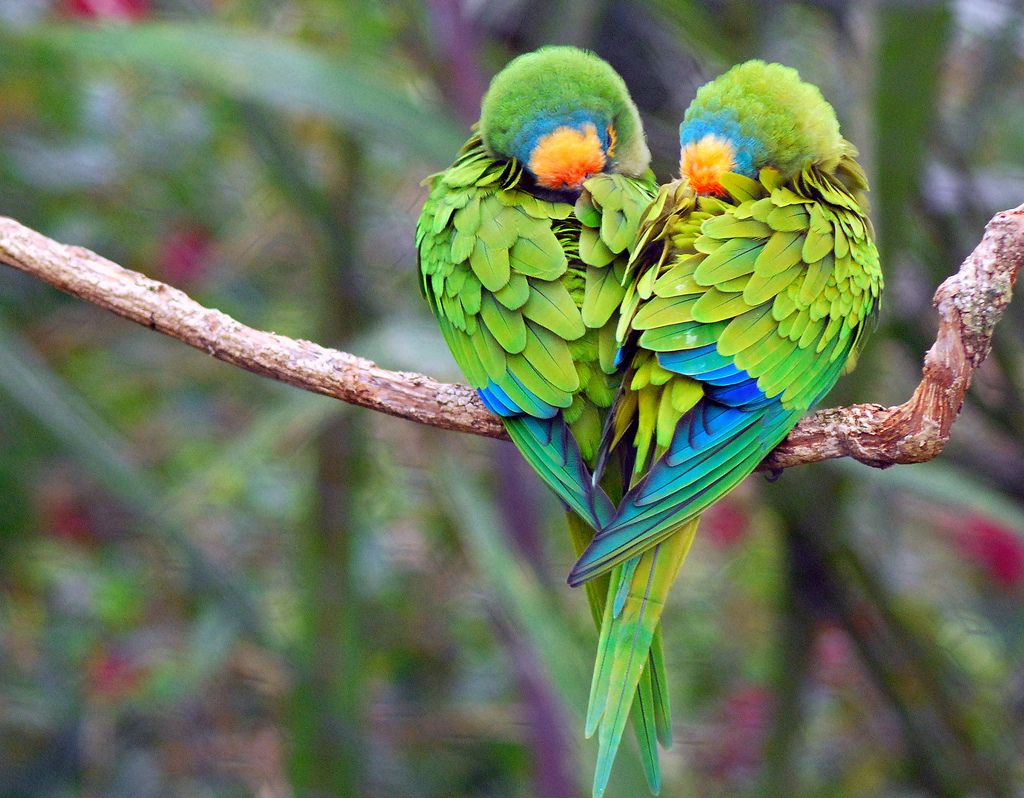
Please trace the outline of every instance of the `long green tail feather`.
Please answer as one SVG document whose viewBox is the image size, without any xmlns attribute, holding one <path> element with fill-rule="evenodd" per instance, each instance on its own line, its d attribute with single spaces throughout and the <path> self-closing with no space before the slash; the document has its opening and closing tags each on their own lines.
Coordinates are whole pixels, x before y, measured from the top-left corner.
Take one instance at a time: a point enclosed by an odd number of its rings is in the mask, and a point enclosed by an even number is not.
<svg viewBox="0 0 1024 798">
<path fill-rule="evenodd" d="M 605 575 L 585 583 L 585 587 L 589 605 L 596 629 L 601 627 L 605 599 L 609 577 Z M 574 551 L 578 553 L 586 549 L 595 531 L 582 519 L 574 513 L 566 512 L 566 522 L 569 529 Z"/>
<path fill-rule="evenodd" d="M 650 653 L 651 665 L 649 673 L 651 678 L 655 711 L 656 732 L 659 743 L 666 749 L 671 747 L 673 742 L 668 687 L 664 680 L 667 670 L 664 660 L 661 626 L 660 621 L 655 631 Z"/>
<path fill-rule="evenodd" d="M 619 581 L 619 587 L 615 596 L 612 612 L 613 618 L 617 618 L 621 613 L 629 594 L 629 590 L 633 574 L 640 561 L 640 557 L 637 557 L 622 564 L 622 572 Z"/>
<path fill-rule="evenodd" d="M 649 673 L 637 685 L 636 698 L 631 709 L 630 714 L 635 734 L 639 745 L 644 772 L 650 792 L 657 796 L 661 791 L 661 775 L 657 747 L 657 726 L 653 685 Z"/>
<path fill-rule="evenodd" d="M 644 669 L 643 674 L 635 688 L 638 700 L 633 702 L 631 717 L 635 735 L 639 744 L 645 776 L 651 792 L 656 795 L 660 792 L 661 778 L 657 747 L 659 742 L 666 747 L 671 746 L 671 728 L 667 689 L 665 683 L 665 667 L 659 628 L 655 634 L 655 639 L 649 654 L 650 667 Z M 609 577 L 605 576 L 588 582 L 585 587 L 595 627 L 604 628 L 603 620 L 608 592 Z M 586 548 L 594 532 L 583 520 L 570 511 L 566 517 L 575 552 L 577 556 Z"/>
<path fill-rule="evenodd" d="M 668 593 L 693 541 L 699 520 L 694 518 L 663 542 L 643 555 L 632 573 L 631 584 L 621 613 L 615 618 L 611 606 L 618 592 L 624 566 L 618 566 L 609 584 L 587 721 L 588 737 L 596 728 L 599 733 L 599 750 L 594 783 L 594 798 L 601 798 L 606 790 L 612 767 L 631 707 L 633 694 L 644 680 L 653 678 L 653 683 L 662 687 L 663 662 L 657 645 L 660 640 L 657 630 Z M 661 731 L 670 738 L 667 721 Z"/>
<path fill-rule="evenodd" d="M 613 608 L 614 600 L 622 575 L 621 567 L 612 572 L 606 595 L 610 600 L 604 602 L 599 639 L 585 724 L 585 737 L 589 739 L 596 731 L 603 715 L 608 694 L 608 673 L 614 658 L 612 645 L 614 641 Z"/>
</svg>

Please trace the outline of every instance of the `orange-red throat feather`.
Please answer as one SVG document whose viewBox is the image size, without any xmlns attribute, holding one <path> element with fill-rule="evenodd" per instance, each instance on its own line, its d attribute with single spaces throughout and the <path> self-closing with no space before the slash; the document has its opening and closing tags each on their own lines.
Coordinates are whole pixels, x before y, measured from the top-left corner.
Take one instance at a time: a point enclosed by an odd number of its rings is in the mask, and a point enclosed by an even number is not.
<svg viewBox="0 0 1024 798">
<path fill-rule="evenodd" d="M 541 187 L 557 190 L 578 189 L 587 178 L 603 171 L 606 159 L 594 124 L 586 124 L 582 131 L 568 126 L 563 126 L 540 138 L 529 161 L 529 168 Z"/>
<path fill-rule="evenodd" d="M 699 140 L 684 146 L 681 151 L 680 170 L 681 177 L 686 178 L 695 192 L 702 194 L 724 195 L 725 191 L 720 182 L 721 175 L 735 169 L 735 148 L 727 139 L 709 134 Z"/>
</svg>

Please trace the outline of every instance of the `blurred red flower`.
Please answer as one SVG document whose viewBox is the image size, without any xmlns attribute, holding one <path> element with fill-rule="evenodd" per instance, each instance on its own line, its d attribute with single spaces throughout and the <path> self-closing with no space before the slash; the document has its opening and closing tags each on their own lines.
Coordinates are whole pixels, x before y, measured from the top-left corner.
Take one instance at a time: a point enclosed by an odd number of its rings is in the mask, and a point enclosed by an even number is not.
<svg viewBox="0 0 1024 798">
<path fill-rule="evenodd" d="M 86 19 L 97 19 L 135 21 L 149 16 L 150 11 L 149 0 L 65 0 L 64 5 L 65 13 L 69 16 Z"/>
<path fill-rule="evenodd" d="M 58 472 L 41 479 L 37 487 L 36 502 L 40 532 L 54 538 L 87 546 L 95 545 L 99 539 L 96 533 L 95 520 L 87 493 L 65 474 Z"/>
<path fill-rule="evenodd" d="M 702 519 L 701 530 L 703 534 L 707 534 L 710 541 L 717 549 L 729 549 L 743 540 L 749 531 L 749 520 L 746 513 L 738 506 L 736 502 L 725 499 L 714 504 L 705 513 Z"/>
<path fill-rule="evenodd" d="M 98 696 L 114 699 L 123 698 L 135 691 L 141 684 L 145 675 L 143 668 L 131 657 L 123 652 L 104 647 L 95 651 L 88 661 L 86 673 L 87 682 L 91 693 Z"/>
<path fill-rule="evenodd" d="M 194 283 L 201 278 L 209 264 L 209 256 L 211 248 L 212 238 L 209 230 L 197 225 L 183 225 L 171 231 L 160 243 L 157 261 L 161 278 L 175 286 L 187 286 Z"/>
<path fill-rule="evenodd" d="M 95 543 L 95 537 L 87 510 L 82 507 L 69 503 L 49 508 L 42 525 L 43 530 L 56 538 L 87 544 Z"/>
<path fill-rule="evenodd" d="M 742 685 L 727 696 L 721 707 L 719 719 L 715 725 L 719 730 L 712 744 L 707 750 L 705 759 L 708 769 L 718 780 L 733 783 L 746 781 L 756 773 L 762 759 L 765 734 L 773 703 L 772 694 L 762 686 L 752 685 Z"/>
<path fill-rule="evenodd" d="M 1024 581 L 1024 535 L 983 516 L 970 516 L 954 534 L 953 541 L 956 548 L 964 557 L 982 569 L 993 582 L 1007 590 L 1019 587 Z"/>
<path fill-rule="evenodd" d="M 813 673 L 818 682 L 833 688 L 837 688 L 851 682 L 854 677 L 854 654 L 850 637 L 844 630 L 830 623 L 823 623 L 818 628 L 814 646 L 814 661 Z"/>
</svg>

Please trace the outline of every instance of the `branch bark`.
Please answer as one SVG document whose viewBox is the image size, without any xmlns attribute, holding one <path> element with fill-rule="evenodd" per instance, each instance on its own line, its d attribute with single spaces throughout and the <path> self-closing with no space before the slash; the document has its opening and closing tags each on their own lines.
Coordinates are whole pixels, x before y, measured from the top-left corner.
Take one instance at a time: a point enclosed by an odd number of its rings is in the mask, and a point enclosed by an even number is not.
<svg viewBox="0 0 1024 798">
<path fill-rule="evenodd" d="M 179 290 L 120 266 L 86 249 L 60 244 L 10 219 L 0 217 L 0 260 L 63 291 L 181 341 L 232 365 L 349 403 L 440 428 L 496 438 L 507 438 L 501 423 L 466 386 L 441 383 L 418 373 L 389 371 L 368 360 L 309 342 L 253 329 L 219 311 L 201 305 Z M 1024 209 L 1023 205 L 996 215 L 988 224 L 983 239 L 957 272 L 940 285 L 933 300 L 941 321 L 937 339 L 926 355 L 921 382 L 908 402 L 892 407 L 870 404 L 822 410 L 804 419 L 760 467 L 769 471 L 846 456 L 875 467 L 927 461 L 944 449 L 974 372 L 990 351 L 992 331 L 1012 298 L 1012 288 L 1024 262 Z"/>
</svg>

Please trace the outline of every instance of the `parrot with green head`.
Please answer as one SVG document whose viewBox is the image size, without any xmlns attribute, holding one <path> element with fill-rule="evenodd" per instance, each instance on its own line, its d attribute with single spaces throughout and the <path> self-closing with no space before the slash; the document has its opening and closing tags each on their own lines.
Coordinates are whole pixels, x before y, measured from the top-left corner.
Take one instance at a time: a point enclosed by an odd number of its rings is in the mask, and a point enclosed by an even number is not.
<svg viewBox="0 0 1024 798">
<path fill-rule="evenodd" d="M 611 470 L 601 489 L 594 490 L 591 477 L 607 413 L 619 388 L 615 333 L 629 253 L 641 216 L 656 192 L 639 115 L 619 74 L 596 55 L 571 47 L 549 47 L 515 58 L 493 80 L 483 100 L 480 122 L 450 168 L 428 179 L 430 191 L 415 231 L 423 293 L 459 366 L 486 406 L 501 417 L 510 437 L 530 465 L 565 503 L 576 557 L 581 554 L 600 524 L 609 521 L 622 489 L 621 476 Z M 649 785 L 659 789 L 657 742 L 669 743 L 667 694 L 665 690 L 658 636 L 645 655 L 651 665 L 633 684 L 638 697 L 633 715 Z M 601 577 L 587 589 L 595 624 L 600 625 L 607 589 Z"/>
<path fill-rule="evenodd" d="M 587 734 L 599 733 L 599 753 L 593 795 L 603 795 L 637 683 L 641 680 L 668 593 L 693 541 L 701 513 L 743 481 L 852 364 L 876 313 L 883 282 L 865 197 L 867 182 L 853 146 L 842 137 L 834 111 L 817 88 L 802 81 L 794 69 L 752 60 L 731 69 L 699 90 L 680 127 L 680 179 L 663 186 L 643 219 L 629 264 L 617 335 L 625 376 L 603 440 L 598 474 L 612 455 L 629 465 L 628 489 L 612 519 L 602 526 L 573 568 L 568 581 L 574 586 L 611 573 L 588 711 Z"/>
</svg>

